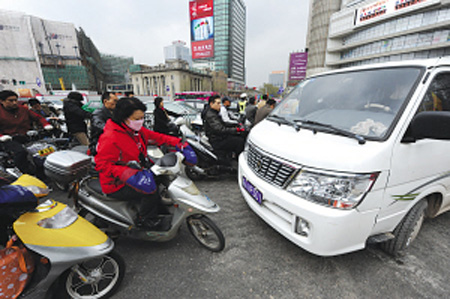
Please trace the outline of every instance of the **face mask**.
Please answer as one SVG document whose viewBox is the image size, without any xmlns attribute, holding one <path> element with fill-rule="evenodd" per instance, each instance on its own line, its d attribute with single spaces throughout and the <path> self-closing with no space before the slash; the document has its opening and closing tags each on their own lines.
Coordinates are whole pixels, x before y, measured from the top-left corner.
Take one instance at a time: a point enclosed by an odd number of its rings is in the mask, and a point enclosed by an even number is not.
<svg viewBox="0 0 450 299">
<path fill-rule="evenodd" d="M 140 131 L 141 127 L 142 128 L 144 121 L 144 119 L 140 120 L 134 120 L 128 119 L 127 126 L 134 130 L 135 131 Z"/>
</svg>

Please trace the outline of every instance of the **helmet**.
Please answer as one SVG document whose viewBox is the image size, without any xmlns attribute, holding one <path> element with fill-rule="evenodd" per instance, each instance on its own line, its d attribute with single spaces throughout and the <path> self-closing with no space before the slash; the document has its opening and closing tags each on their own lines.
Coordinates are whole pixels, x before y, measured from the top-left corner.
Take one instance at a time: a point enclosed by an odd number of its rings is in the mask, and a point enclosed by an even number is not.
<svg viewBox="0 0 450 299">
<path fill-rule="evenodd" d="M 240 96 L 240 98 L 246 98 L 247 96 L 247 94 L 246 93 L 242 93 Z"/>
</svg>

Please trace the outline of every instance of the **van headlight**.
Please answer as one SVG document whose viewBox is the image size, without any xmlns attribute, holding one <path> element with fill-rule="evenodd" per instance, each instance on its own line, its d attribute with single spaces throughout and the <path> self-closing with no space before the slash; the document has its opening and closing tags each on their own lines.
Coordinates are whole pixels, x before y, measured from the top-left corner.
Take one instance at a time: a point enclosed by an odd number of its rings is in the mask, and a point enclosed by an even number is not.
<svg viewBox="0 0 450 299">
<path fill-rule="evenodd" d="M 363 174 L 341 173 L 324 171 L 320 171 L 304 168 L 294 179 L 288 186 L 287 190 L 305 199 L 335 208 L 344 209 L 351 209 L 357 206 L 363 199 L 370 190 L 377 178 L 379 173 Z"/>
</svg>

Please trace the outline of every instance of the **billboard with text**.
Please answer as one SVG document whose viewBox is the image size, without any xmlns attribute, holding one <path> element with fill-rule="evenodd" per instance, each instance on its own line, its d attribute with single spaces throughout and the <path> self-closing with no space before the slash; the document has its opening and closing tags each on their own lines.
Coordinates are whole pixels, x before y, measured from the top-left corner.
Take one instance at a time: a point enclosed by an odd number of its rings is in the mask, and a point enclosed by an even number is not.
<svg viewBox="0 0 450 299">
<path fill-rule="evenodd" d="M 191 43 L 192 59 L 199 59 L 213 57 L 214 55 L 214 29 L 213 6 L 213 0 L 193 0 L 189 2 L 189 8 L 191 27 Z"/>
<path fill-rule="evenodd" d="M 306 75 L 307 59 L 307 52 L 299 52 L 295 53 L 291 53 L 290 55 L 289 66 L 289 76 L 288 80 L 291 81 L 299 81 L 304 79 Z"/>
</svg>

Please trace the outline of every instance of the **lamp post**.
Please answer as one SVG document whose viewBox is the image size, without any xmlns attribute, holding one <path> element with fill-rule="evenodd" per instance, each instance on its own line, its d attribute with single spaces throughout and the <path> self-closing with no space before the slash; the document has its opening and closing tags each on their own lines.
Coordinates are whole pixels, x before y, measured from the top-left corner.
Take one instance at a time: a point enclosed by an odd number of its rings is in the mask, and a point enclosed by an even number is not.
<svg viewBox="0 0 450 299">
<path fill-rule="evenodd" d="M 78 50 L 77 52 L 78 46 L 77 45 L 73 46 L 73 47 L 75 51 L 75 55 L 77 62 L 77 66 L 78 64 Z"/>
<path fill-rule="evenodd" d="M 56 49 L 57 47 L 58 55 L 55 60 L 55 67 L 57 76 L 57 80 L 58 82 L 60 78 L 59 75 L 58 65 L 60 58 L 60 49 L 61 45 L 58 43 L 55 44 Z M 62 87 L 60 82 L 59 83 L 62 91 Z"/>
</svg>

